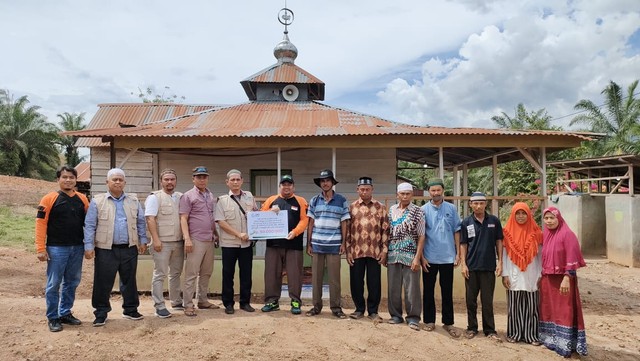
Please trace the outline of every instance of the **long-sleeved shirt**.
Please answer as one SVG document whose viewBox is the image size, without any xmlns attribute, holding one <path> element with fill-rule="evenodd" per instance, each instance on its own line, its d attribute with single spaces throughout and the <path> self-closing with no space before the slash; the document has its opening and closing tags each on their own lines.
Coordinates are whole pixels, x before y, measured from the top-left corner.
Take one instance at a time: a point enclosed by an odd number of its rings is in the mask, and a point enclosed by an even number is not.
<svg viewBox="0 0 640 361">
<path fill-rule="evenodd" d="M 124 193 L 118 198 L 113 197 L 108 191 L 106 201 L 113 200 L 116 211 L 114 224 L 113 241 L 113 245 L 122 244 L 129 244 L 128 228 L 125 211 L 123 204 L 126 197 L 126 193 Z M 98 208 L 94 199 L 90 203 L 85 220 L 84 237 L 84 245 L 85 251 L 90 251 L 94 249 L 96 231 L 99 219 L 98 214 Z M 138 202 L 138 209 L 136 221 L 137 231 L 139 244 L 147 244 L 148 242 L 146 235 L 146 223 L 142 206 Z"/>
<path fill-rule="evenodd" d="M 369 257 L 377 259 L 382 254 L 388 252 L 389 230 L 389 222 L 387 210 L 384 205 L 373 199 L 367 203 L 363 202 L 361 198 L 349 204 L 349 212 L 351 217 L 349 224 L 347 239 L 345 244 L 347 253 L 351 255 L 353 259 Z"/>
</svg>

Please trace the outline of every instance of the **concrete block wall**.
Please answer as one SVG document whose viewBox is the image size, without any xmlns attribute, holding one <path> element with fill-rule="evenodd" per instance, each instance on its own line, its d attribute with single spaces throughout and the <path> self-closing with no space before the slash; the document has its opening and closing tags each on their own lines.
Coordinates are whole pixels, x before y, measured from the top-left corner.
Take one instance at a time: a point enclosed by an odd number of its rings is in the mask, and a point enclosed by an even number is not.
<svg viewBox="0 0 640 361">
<path fill-rule="evenodd" d="M 576 235 L 580 243 L 583 254 L 588 255 L 606 255 L 607 249 L 607 232 L 608 226 L 605 215 L 605 200 L 609 197 L 593 196 L 586 194 L 581 194 L 577 195 L 561 195 L 556 204 L 549 204 L 558 208 L 566 222 Z"/>
<path fill-rule="evenodd" d="M 640 267 L 640 198 L 623 195 L 612 195 L 607 197 L 605 202 L 606 214 L 606 234 L 607 256 L 610 261 L 631 267 Z"/>
</svg>

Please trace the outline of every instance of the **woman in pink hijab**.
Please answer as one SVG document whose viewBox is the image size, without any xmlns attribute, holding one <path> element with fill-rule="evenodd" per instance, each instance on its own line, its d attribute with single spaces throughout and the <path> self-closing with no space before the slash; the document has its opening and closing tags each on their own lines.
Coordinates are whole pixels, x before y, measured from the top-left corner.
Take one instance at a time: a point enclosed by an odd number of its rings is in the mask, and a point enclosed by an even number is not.
<svg viewBox="0 0 640 361">
<path fill-rule="evenodd" d="M 542 264 L 542 275 L 540 287 L 540 322 L 539 326 L 540 338 L 546 347 L 557 352 L 560 356 L 569 357 L 574 351 L 583 356 L 587 355 L 587 347 L 583 316 L 576 274 L 577 269 L 586 265 L 581 253 L 579 244 L 576 236 L 566 223 L 557 208 L 549 207 L 543 211 L 543 219 L 545 227 L 543 233 Z"/>
</svg>

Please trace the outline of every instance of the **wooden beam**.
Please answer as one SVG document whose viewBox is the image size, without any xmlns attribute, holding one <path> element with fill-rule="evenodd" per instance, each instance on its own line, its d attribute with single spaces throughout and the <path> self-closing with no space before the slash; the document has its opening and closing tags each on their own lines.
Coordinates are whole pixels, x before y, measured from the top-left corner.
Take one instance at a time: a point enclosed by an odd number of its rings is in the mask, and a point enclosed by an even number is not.
<svg viewBox="0 0 640 361">
<path fill-rule="evenodd" d="M 539 174 L 543 174 L 545 170 L 543 169 L 539 163 L 535 158 L 527 149 L 521 147 L 517 147 L 518 151 L 524 156 L 524 158 L 528 160 L 529 162 Z"/>
</svg>

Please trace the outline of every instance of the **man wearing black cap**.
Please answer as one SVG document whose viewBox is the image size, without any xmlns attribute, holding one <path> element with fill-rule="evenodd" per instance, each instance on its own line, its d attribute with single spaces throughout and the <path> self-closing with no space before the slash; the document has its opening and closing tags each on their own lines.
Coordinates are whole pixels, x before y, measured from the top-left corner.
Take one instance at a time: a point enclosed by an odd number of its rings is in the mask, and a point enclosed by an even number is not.
<svg viewBox="0 0 640 361">
<path fill-rule="evenodd" d="M 477 298 L 480 293 L 482 308 L 482 325 L 485 336 L 496 341 L 501 341 L 496 332 L 493 309 L 493 299 L 496 276 L 501 276 L 502 266 L 502 250 L 503 230 L 499 219 L 485 211 L 487 200 L 485 194 L 475 191 L 470 197 L 469 204 L 473 213 L 462 221 L 461 228 L 461 263 L 462 273 L 465 278 L 468 325 L 465 336 L 470 339 L 478 333 L 477 308 Z"/>
<path fill-rule="evenodd" d="M 373 180 L 369 177 L 360 177 L 356 190 L 360 198 L 349 206 L 350 219 L 347 238 L 345 244 L 347 260 L 350 266 L 350 283 L 352 298 L 355 305 L 355 311 L 348 316 L 354 319 L 358 319 L 364 316 L 365 306 L 370 319 L 377 321 L 382 320 L 378 314 L 378 309 L 381 298 L 381 265 L 386 265 L 388 247 L 389 229 L 388 213 L 384 205 L 372 198 L 373 186 Z M 365 305 L 364 293 L 364 286 L 365 272 L 366 274 L 368 297 Z"/>
<path fill-rule="evenodd" d="M 279 194 L 271 196 L 263 204 L 260 210 L 265 211 L 271 210 L 276 212 L 287 210 L 289 232 L 286 238 L 268 240 L 265 255 L 265 271 L 264 275 L 265 289 L 265 305 L 261 308 L 262 312 L 278 311 L 282 285 L 282 267 L 286 269 L 287 275 L 289 296 L 291 300 L 291 313 L 295 315 L 301 314 L 301 301 L 303 266 L 303 235 L 308 223 L 307 211 L 308 205 L 305 199 L 294 194 L 294 179 L 289 175 L 285 175 L 280 179 Z"/>
<path fill-rule="evenodd" d="M 350 216 L 348 203 L 345 197 L 334 192 L 333 188 L 338 182 L 330 169 L 320 171 L 320 176 L 314 179 L 314 183 L 322 189 L 321 194 L 314 196 L 309 205 L 309 223 L 307 233 L 307 252 L 312 258 L 312 280 L 313 308 L 306 313 L 307 316 L 314 316 L 320 313 L 323 305 L 322 298 L 323 280 L 325 265 L 328 271 L 330 298 L 330 307 L 333 315 L 339 318 L 346 318 L 341 305 L 341 280 L 340 276 L 341 254 L 345 252 L 344 244 L 347 232 L 347 223 Z"/>
</svg>

